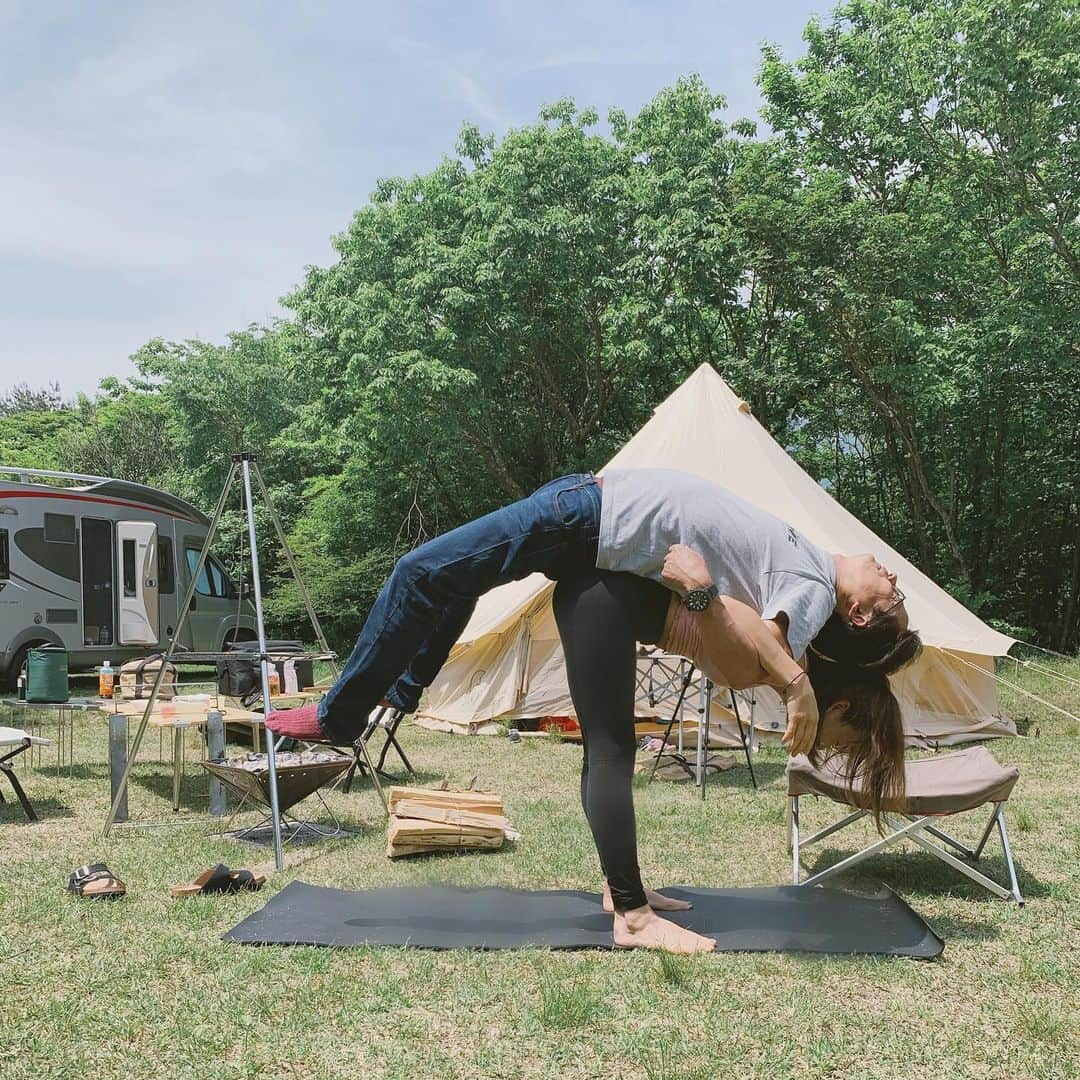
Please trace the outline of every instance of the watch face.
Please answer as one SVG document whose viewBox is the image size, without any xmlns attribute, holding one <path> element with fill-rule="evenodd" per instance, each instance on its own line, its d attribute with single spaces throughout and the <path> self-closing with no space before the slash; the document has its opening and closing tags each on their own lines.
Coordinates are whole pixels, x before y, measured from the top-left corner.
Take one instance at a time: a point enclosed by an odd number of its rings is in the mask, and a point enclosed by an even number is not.
<svg viewBox="0 0 1080 1080">
<path fill-rule="evenodd" d="M 711 586 L 698 588 L 689 590 L 684 598 L 684 602 L 687 608 L 694 612 L 701 612 L 706 610 L 714 597 L 718 595 L 718 591 L 715 585 Z"/>
</svg>

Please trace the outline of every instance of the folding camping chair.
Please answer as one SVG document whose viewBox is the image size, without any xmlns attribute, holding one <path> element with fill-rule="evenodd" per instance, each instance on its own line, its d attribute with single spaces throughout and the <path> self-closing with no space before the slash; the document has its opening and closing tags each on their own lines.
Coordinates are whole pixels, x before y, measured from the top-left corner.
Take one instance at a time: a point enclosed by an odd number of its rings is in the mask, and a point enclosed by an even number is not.
<svg viewBox="0 0 1080 1080">
<path fill-rule="evenodd" d="M 869 811 L 860 807 L 860 787 L 857 778 L 849 794 L 843 774 L 843 758 L 834 758 L 815 768 L 804 755 L 790 759 L 787 769 L 789 804 L 789 841 L 794 885 L 813 885 L 850 868 L 906 838 L 999 897 L 1025 903 L 1019 889 L 1004 818 L 1004 807 L 1019 776 L 1019 769 L 1000 765 L 983 746 L 906 763 L 906 795 L 901 805 L 888 806 L 881 818 L 890 831 L 862 850 L 800 881 L 800 851 L 868 815 Z M 803 840 L 799 835 L 799 800 L 802 795 L 822 796 L 852 809 L 850 813 Z M 970 848 L 932 823 L 936 820 L 982 807 L 992 803 L 992 813 L 976 847 Z M 1000 836 L 1011 886 L 1008 890 L 971 865 L 978 861 L 995 826 Z M 943 843 L 933 843 L 926 834 Z"/>
<path fill-rule="evenodd" d="M 346 793 L 350 791 L 353 779 L 358 769 L 366 770 L 360 742 L 368 743 L 377 731 L 382 731 L 384 739 L 380 754 L 375 766 L 376 771 L 383 778 L 391 781 L 398 779 L 385 771 L 384 766 L 388 752 L 392 747 L 408 773 L 412 776 L 415 772 L 396 736 L 397 729 L 406 715 L 405 711 L 384 706 L 378 706 L 369 715 L 368 722 L 362 734 L 352 745 L 353 761 L 344 779 L 342 790 Z"/>
<path fill-rule="evenodd" d="M 676 698 L 649 775 L 650 783 L 656 777 L 662 758 L 666 757 L 697 782 L 704 800 L 710 760 L 707 715 L 712 703 L 715 691 L 720 690 L 701 672 L 700 678 L 696 755 L 693 761 L 683 752 L 681 733 L 683 703 L 695 673 L 695 664 L 680 657 L 660 654 L 647 658 L 650 662 L 644 675 L 639 665 L 637 681 L 637 701 L 647 701 L 650 707 L 668 698 Z M 744 729 L 736 690 L 728 690 L 730 706 L 735 718 L 753 789 L 758 787 L 751 754 L 753 735 L 752 711 L 748 728 Z M 680 726 L 679 749 L 673 752 L 667 749 L 673 728 L 677 722 Z M 670 662 L 673 658 L 677 662 L 673 669 Z M 657 670 L 661 679 L 654 678 Z"/>
<path fill-rule="evenodd" d="M 28 750 L 33 746 L 41 746 L 50 745 L 50 740 L 28 734 L 25 730 L 8 727 L 0 727 L 0 750 L 14 747 L 0 757 L 0 774 L 7 777 L 28 819 L 32 821 L 39 820 L 16 775 L 10 761 Z M 0 791 L 0 803 L 4 802 L 3 795 Z"/>
</svg>

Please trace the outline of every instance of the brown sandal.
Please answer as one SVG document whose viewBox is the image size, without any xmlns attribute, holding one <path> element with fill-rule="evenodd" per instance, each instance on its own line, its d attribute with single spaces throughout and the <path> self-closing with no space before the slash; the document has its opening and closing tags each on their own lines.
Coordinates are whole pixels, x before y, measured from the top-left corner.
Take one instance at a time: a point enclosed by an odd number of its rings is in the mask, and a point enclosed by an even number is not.
<svg viewBox="0 0 1080 1080">
<path fill-rule="evenodd" d="M 71 872 L 66 889 L 76 895 L 84 898 L 97 899 L 117 899 L 126 895 L 126 885 L 103 863 L 85 865 Z"/>
</svg>

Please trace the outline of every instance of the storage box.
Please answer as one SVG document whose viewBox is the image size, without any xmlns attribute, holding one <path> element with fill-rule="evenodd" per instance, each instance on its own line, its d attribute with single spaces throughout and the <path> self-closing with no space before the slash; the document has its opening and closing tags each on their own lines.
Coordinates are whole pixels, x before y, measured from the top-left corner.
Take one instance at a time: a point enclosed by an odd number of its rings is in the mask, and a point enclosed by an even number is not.
<svg viewBox="0 0 1080 1080">
<path fill-rule="evenodd" d="M 153 655 L 145 658 L 126 662 L 120 668 L 119 691 L 121 697 L 126 700 L 140 700 L 149 698 L 159 669 L 164 659 L 159 655 Z M 159 699 L 170 699 L 176 694 L 176 667 L 168 663 L 158 694 Z"/>
</svg>

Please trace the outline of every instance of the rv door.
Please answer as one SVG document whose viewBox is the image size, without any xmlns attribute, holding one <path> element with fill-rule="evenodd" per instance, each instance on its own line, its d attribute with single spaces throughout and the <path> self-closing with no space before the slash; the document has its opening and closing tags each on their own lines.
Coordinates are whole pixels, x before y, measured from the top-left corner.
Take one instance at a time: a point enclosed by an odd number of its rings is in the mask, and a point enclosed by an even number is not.
<svg viewBox="0 0 1080 1080">
<path fill-rule="evenodd" d="M 158 612 L 157 525 L 142 521 L 117 522 L 117 545 L 118 569 L 117 578 L 122 587 L 118 590 L 119 622 L 119 644 L 155 644 L 159 641 Z"/>
</svg>

